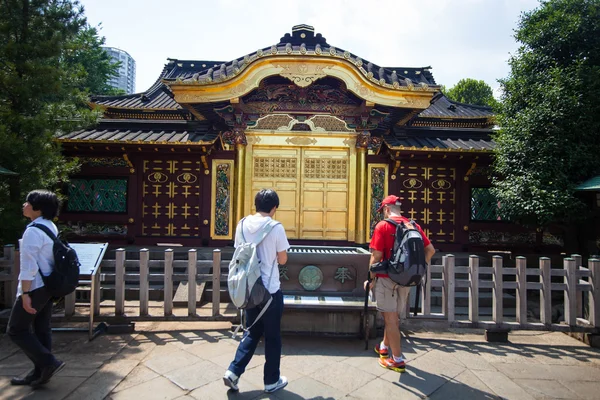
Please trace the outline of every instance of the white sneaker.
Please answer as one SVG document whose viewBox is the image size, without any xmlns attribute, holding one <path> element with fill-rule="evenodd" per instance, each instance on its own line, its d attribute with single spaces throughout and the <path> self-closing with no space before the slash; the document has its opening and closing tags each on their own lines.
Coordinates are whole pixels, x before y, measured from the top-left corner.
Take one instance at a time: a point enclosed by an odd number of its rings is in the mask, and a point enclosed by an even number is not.
<svg viewBox="0 0 600 400">
<path fill-rule="evenodd" d="M 283 388 L 288 384 L 288 379 L 284 376 L 280 376 L 280 379 L 275 383 L 267 385 L 265 385 L 265 392 L 268 393 L 272 393 Z"/>
<path fill-rule="evenodd" d="M 239 391 L 239 387 L 237 386 L 239 381 L 239 377 L 229 370 L 227 370 L 224 375 L 223 377 L 223 381 L 226 386 L 235 391 Z"/>
</svg>

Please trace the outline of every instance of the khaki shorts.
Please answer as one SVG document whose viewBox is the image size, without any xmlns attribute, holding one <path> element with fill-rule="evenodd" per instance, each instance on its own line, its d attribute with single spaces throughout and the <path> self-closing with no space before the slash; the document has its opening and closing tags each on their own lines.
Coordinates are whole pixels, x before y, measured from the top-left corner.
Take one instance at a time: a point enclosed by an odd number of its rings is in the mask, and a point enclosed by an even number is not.
<svg viewBox="0 0 600 400">
<path fill-rule="evenodd" d="M 402 315 L 404 314 L 410 291 L 410 287 L 399 286 L 389 278 L 377 278 L 374 291 L 377 305 L 377 310 L 381 312 L 396 312 Z"/>
</svg>

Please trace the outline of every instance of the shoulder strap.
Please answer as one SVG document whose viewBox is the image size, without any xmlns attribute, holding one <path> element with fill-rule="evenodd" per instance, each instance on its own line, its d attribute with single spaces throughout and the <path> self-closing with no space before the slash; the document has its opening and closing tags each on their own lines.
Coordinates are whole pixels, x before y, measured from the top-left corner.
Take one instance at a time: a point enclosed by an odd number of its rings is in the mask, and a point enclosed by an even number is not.
<svg viewBox="0 0 600 400">
<path fill-rule="evenodd" d="M 266 226 L 263 227 L 263 231 L 259 239 L 256 243 L 257 246 L 262 242 L 271 231 L 274 227 L 280 224 L 280 222 L 275 222 L 271 220 L 267 222 Z"/>
<path fill-rule="evenodd" d="M 57 240 L 57 236 L 47 227 L 45 225 L 33 223 L 31 226 L 39 229 L 46 233 L 53 241 L 56 241 Z"/>
<path fill-rule="evenodd" d="M 396 227 L 397 226 L 400 224 L 398 223 L 392 219 L 390 218 L 386 218 L 388 219 L 383 220 L 391 224 Z"/>
</svg>

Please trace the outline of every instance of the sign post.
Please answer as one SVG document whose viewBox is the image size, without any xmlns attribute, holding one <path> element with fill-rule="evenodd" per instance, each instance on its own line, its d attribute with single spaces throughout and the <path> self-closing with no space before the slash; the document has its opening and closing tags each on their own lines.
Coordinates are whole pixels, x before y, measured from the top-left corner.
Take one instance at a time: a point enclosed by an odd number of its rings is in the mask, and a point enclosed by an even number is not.
<svg viewBox="0 0 600 400">
<path fill-rule="evenodd" d="M 70 243 L 70 245 L 77 253 L 80 264 L 80 284 L 88 280 L 91 288 L 90 297 L 89 324 L 88 331 L 90 341 L 100 333 L 101 329 L 94 329 L 94 317 L 99 309 L 99 303 L 100 277 L 99 271 L 101 262 L 108 247 L 108 243 Z"/>
</svg>

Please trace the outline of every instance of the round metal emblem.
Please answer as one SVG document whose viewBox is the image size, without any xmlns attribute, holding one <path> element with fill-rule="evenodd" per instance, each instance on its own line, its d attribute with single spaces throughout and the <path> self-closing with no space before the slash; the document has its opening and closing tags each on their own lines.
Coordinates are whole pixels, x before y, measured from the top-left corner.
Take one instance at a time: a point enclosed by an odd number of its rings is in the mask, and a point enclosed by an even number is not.
<svg viewBox="0 0 600 400">
<path fill-rule="evenodd" d="M 323 274 L 321 270 L 317 267 L 312 265 L 308 265 L 301 270 L 299 274 L 299 281 L 303 288 L 308 291 L 313 291 L 319 288 L 323 281 Z"/>
</svg>

